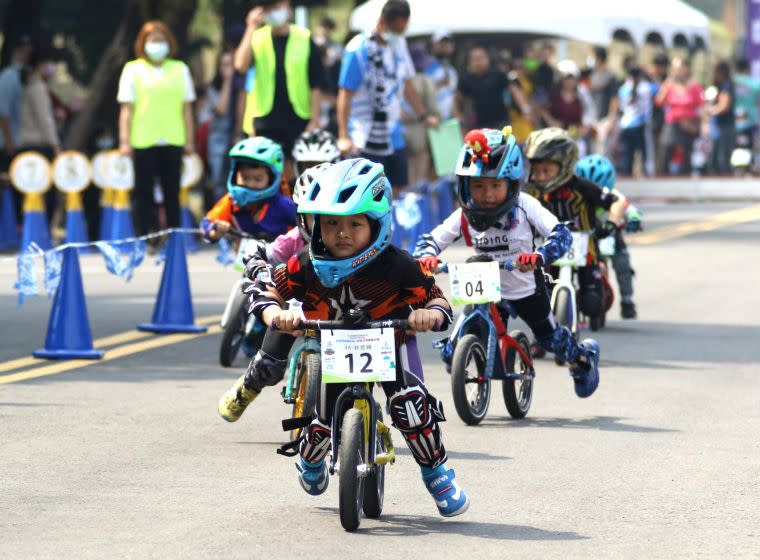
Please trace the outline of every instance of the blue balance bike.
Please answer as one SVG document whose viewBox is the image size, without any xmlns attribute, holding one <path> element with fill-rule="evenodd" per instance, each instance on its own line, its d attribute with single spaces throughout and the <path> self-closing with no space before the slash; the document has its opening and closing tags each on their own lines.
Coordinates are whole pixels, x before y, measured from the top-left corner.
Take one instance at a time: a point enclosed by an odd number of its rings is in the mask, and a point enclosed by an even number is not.
<svg viewBox="0 0 760 560">
<path fill-rule="evenodd" d="M 436 342 L 434 346 L 440 350 L 442 358 L 451 376 L 452 395 L 458 415 L 467 425 L 477 425 L 483 420 L 489 407 L 492 379 L 501 380 L 504 401 L 511 418 L 523 418 L 528 413 L 532 400 L 535 372 L 531 356 L 528 336 L 518 329 L 508 333 L 506 322 L 509 316 L 516 318 L 515 309 L 506 309 L 508 317 L 503 317 L 496 303 L 466 305 L 454 325 L 450 336 Z M 513 270 L 513 262 L 507 261 L 499 266 L 508 270 Z M 448 266 L 444 262 L 436 272 L 448 272 Z"/>
</svg>

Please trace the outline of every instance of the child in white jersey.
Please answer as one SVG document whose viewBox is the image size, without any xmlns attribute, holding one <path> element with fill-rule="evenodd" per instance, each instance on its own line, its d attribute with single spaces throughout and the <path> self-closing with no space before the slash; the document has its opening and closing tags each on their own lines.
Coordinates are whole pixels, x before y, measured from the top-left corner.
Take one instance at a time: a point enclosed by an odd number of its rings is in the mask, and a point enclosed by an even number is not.
<svg viewBox="0 0 760 560">
<path fill-rule="evenodd" d="M 479 254 L 486 255 L 499 262 L 512 260 L 519 270 L 501 270 L 502 294 L 535 334 L 538 343 L 570 364 L 570 372 L 574 380 L 576 394 L 582 398 L 590 396 L 598 386 L 599 347 L 595 340 L 587 339 L 578 345 L 567 327 L 558 326 L 552 314 L 542 268 L 562 256 L 569 249 L 572 239 L 569 229 L 531 196 L 521 192 L 520 183 L 523 172 L 523 157 L 509 127 L 501 131 L 490 129 L 474 131 L 467 135 L 469 140 L 461 150 L 457 165 L 459 209 L 431 232 L 420 237 L 414 254 L 431 270 L 437 266 L 439 253 L 461 236 Z M 534 229 L 547 240 L 537 249 L 534 244 Z"/>
</svg>

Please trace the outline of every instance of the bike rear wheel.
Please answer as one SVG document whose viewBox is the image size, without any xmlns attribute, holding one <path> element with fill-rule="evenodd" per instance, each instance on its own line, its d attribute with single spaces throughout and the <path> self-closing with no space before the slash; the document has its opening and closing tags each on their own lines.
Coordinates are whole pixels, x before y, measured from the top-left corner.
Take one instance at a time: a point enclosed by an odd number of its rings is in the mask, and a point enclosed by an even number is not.
<svg viewBox="0 0 760 560">
<path fill-rule="evenodd" d="M 358 409 L 352 408 L 347 411 L 343 418 L 340 437 L 339 458 L 340 462 L 339 483 L 339 512 L 342 527 L 347 531 L 354 531 L 359 527 L 363 503 L 365 478 L 359 475 L 358 467 L 364 464 L 366 455 L 364 449 L 364 418 Z"/>
<path fill-rule="evenodd" d="M 220 345 L 219 359 L 220 363 L 223 367 L 230 367 L 234 362 L 238 354 L 244 338 L 247 318 L 246 305 L 246 296 L 241 292 L 235 296 L 229 321 L 225 325 Z"/>
<path fill-rule="evenodd" d="M 565 326 L 572 331 L 573 320 L 572 313 L 572 299 L 573 295 L 567 288 L 560 288 L 555 301 L 554 314 L 557 324 L 561 326 Z M 560 366 L 564 365 L 564 360 L 558 357 L 555 352 L 554 357 L 555 363 Z M 573 332 L 573 336 L 575 337 L 577 333 Z"/>
<path fill-rule="evenodd" d="M 292 409 L 292 418 L 300 418 L 306 416 L 313 416 L 315 413 L 316 404 L 321 382 L 321 366 L 319 354 L 311 352 L 303 352 L 300 357 L 299 361 L 295 387 L 295 397 Z M 290 431 L 291 441 L 298 438 L 301 432 L 300 428 Z"/>
<path fill-rule="evenodd" d="M 531 406 L 533 393 L 534 379 L 505 379 L 502 383 L 503 395 L 506 407 L 511 417 L 518 419 L 526 416 Z M 507 372 L 516 373 L 523 375 L 528 375 L 532 373 L 532 368 L 514 348 L 508 348 L 506 356 L 505 368 Z M 530 356 L 530 345 L 528 337 L 520 331 L 513 331 L 510 335 L 520 346 L 526 356 Z"/>
<path fill-rule="evenodd" d="M 384 497 L 385 465 L 375 465 L 374 472 L 366 477 L 364 484 L 363 509 L 364 513 L 367 518 L 378 518 L 382 513 Z M 387 451 L 380 433 L 376 429 L 376 456 Z M 379 404 L 375 403 L 376 414 L 378 422 L 383 420 L 382 410 Z"/>
<path fill-rule="evenodd" d="M 456 345 L 452 360 L 451 374 L 452 394 L 456 410 L 461 419 L 468 425 L 475 425 L 480 423 L 486 415 L 490 399 L 490 379 L 485 377 L 486 361 L 486 351 L 478 336 L 469 334 L 461 338 Z"/>
</svg>

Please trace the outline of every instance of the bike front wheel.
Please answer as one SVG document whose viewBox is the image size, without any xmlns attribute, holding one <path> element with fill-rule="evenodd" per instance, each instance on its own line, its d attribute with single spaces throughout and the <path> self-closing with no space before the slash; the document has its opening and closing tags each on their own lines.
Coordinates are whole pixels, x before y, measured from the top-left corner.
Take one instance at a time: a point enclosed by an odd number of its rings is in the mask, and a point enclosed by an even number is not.
<svg viewBox="0 0 760 560">
<path fill-rule="evenodd" d="M 339 477 L 339 509 L 341 525 L 348 532 L 354 531 L 359 527 L 363 503 L 365 478 L 359 474 L 359 467 L 365 463 L 364 439 L 363 435 L 364 423 L 364 418 L 358 409 L 353 408 L 348 410 L 344 416 L 341 429 L 339 455 L 340 466 Z"/>
<path fill-rule="evenodd" d="M 367 475 L 364 485 L 363 510 L 366 517 L 371 518 L 378 518 L 382 513 L 384 498 L 385 465 L 375 465 L 374 473 Z M 380 433 L 376 429 L 376 456 L 387 451 Z M 382 422 L 383 418 L 381 407 L 375 402 L 377 420 Z"/>
<path fill-rule="evenodd" d="M 526 416 L 531 406 L 533 393 L 534 379 L 505 379 L 502 383 L 503 395 L 506 407 L 511 417 L 518 419 Z M 532 366 L 524 360 L 520 354 L 513 348 L 508 348 L 505 365 L 506 372 L 527 375 L 532 374 Z M 528 337 L 520 331 L 513 331 L 510 335 L 519 345 L 526 356 L 530 356 L 530 345 Z"/>
<path fill-rule="evenodd" d="M 477 335 L 467 334 L 458 341 L 453 354 L 451 372 L 452 395 L 457 413 L 464 422 L 469 425 L 479 424 L 485 416 L 490 402 L 490 379 L 485 376 L 486 364 L 486 350 Z"/>
<path fill-rule="evenodd" d="M 241 292 L 235 296 L 235 298 L 233 302 L 231 316 L 224 329 L 220 345 L 219 359 L 220 363 L 223 367 L 230 367 L 237 357 L 245 335 L 247 317 L 246 308 L 246 296 Z"/>
</svg>

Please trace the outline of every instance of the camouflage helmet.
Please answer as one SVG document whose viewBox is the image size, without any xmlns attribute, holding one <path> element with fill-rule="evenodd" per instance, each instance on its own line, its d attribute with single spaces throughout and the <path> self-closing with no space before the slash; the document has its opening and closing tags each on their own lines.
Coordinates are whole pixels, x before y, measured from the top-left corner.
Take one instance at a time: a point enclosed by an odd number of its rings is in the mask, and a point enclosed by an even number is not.
<svg viewBox="0 0 760 560">
<path fill-rule="evenodd" d="M 533 180 L 532 175 L 527 180 L 526 187 L 535 189 L 543 193 L 548 193 L 554 191 L 572 178 L 579 155 L 577 144 L 567 131 L 556 126 L 535 131 L 528 137 L 525 150 L 527 159 L 532 162 L 537 160 L 552 161 L 560 165 L 559 174 L 553 179 L 544 183 L 538 183 Z"/>
</svg>

